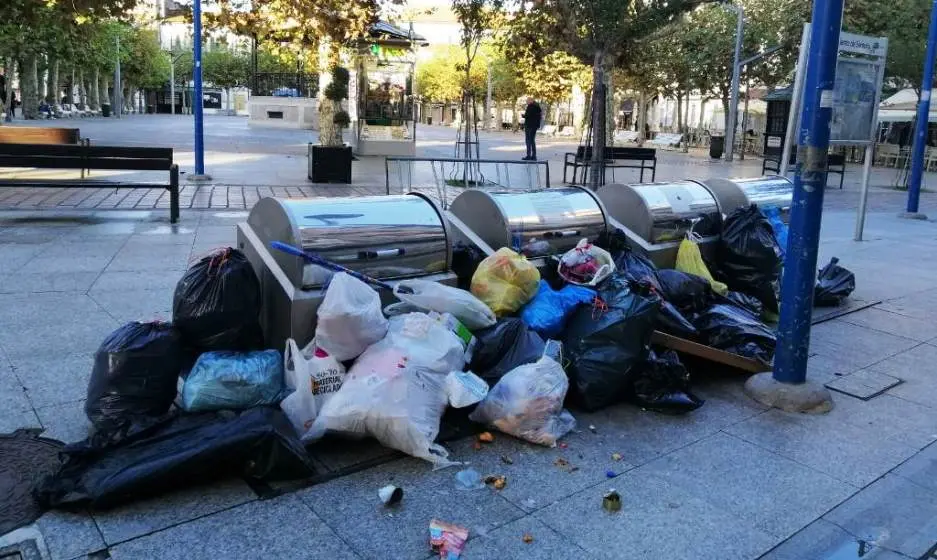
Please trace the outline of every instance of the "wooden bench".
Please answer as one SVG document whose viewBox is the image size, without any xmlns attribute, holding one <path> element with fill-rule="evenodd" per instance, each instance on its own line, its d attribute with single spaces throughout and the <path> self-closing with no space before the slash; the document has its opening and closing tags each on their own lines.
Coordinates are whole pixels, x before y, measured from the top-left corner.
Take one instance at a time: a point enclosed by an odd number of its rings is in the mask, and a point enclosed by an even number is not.
<svg viewBox="0 0 937 560">
<path fill-rule="evenodd" d="M 18 144 L 0 144 L 0 168 L 82 169 L 150 171 L 169 171 L 169 183 L 163 187 L 170 192 L 170 221 L 175 224 L 179 218 L 179 166 L 173 162 L 173 148 L 151 148 L 74 145 Z M 79 188 L 151 188 L 163 185 L 150 183 L 138 183 L 61 179 L 13 179 L 0 179 L 0 186 L 25 186 Z"/>
<path fill-rule="evenodd" d="M 79 128 L 38 127 L 0 126 L 0 144 L 34 144 L 57 145 L 90 145 L 90 139 L 81 139 Z M 87 168 L 81 168 L 81 179 L 85 178 Z"/>
<path fill-rule="evenodd" d="M 839 154 L 828 154 L 827 159 L 827 174 L 834 173 L 840 175 L 839 188 L 843 190 L 845 169 L 845 155 Z M 776 174 L 780 173 L 781 154 L 765 154 L 762 169 L 762 175 L 766 175 L 768 170 Z M 796 164 L 796 154 L 792 151 L 789 161 L 789 166 Z"/>
<path fill-rule="evenodd" d="M 652 148 L 638 148 L 611 146 L 605 148 L 604 156 L 605 164 L 605 169 L 614 169 L 619 168 L 640 169 L 640 182 L 643 182 L 643 175 L 645 170 L 650 170 L 652 174 L 652 183 L 656 178 L 656 150 Z M 585 176 L 592 164 L 592 147 L 578 146 L 576 153 L 566 153 L 564 160 L 564 170 L 563 183 L 567 182 L 567 167 L 573 167 L 573 179 L 575 183 L 576 175 L 581 167 L 584 171 L 584 183 Z M 604 171 L 600 184 L 605 184 Z"/>
</svg>

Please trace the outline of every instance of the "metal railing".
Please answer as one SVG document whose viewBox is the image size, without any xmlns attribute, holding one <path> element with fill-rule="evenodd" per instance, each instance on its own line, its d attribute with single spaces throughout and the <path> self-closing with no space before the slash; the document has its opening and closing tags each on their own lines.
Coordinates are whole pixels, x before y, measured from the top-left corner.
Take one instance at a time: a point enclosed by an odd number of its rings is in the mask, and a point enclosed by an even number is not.
<svg viewBox="0 0 937 560">
<path fill-rule="evenodd" d="M 293 73 L 256 73 L 251 78 L 251 95 L 268 96 L 314 98 L 318 95 L 319 83 L 319 77 L 315 74 Z"/>
<path fill-rule="evenodd" d="M 448 189 L 487 188 L 518 189 L 550 188 L 550 169 L 547 161 L 447 158 L 399 156 L 385 158 L 385 181 L 387 194 L 426 190 L 437 198 L 443 209 L 448 208 Z"/>
</svg>

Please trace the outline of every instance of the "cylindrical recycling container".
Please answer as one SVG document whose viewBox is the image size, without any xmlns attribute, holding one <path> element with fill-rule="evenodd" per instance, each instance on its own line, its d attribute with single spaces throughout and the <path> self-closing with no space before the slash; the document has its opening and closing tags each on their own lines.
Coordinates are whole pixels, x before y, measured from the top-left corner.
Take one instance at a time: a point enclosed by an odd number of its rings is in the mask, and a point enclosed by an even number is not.
<svg viewBox="0 0 937 560">
<path fill-rule="evenodd" d="M 709 154 L 711 158 L 715 159 L 719 159 L 722 157 L 725 147 L 725 136 L 711 136 Z"/>
<path fill-rule="evenodd" d="M 110 117 L 111 111 L 111 106 L 108 104 L 102 104 L 101 107 L 101 113 L 103 117 Z"/>
</svg>

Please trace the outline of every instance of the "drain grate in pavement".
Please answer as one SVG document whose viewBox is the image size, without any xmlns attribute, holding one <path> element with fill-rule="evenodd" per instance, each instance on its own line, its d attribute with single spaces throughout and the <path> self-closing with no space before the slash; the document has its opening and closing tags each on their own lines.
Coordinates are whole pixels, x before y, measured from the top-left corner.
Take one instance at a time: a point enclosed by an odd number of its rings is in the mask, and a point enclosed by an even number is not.
<svg viewBox="0 0 937 560">
<path fill-rule="evenodd" d="M 44 512 L 32 497 L 33 486 L 40 478 L 52 473 L 59 465 L 58 455 L 63 446 L 62 442 L 38 437 L 39 431 L 23 429 L 10 434 L 0 435 L 0 536 L 34 521 Z M 2 560 L 7 558 L 0 556 Z"/>
</svg>

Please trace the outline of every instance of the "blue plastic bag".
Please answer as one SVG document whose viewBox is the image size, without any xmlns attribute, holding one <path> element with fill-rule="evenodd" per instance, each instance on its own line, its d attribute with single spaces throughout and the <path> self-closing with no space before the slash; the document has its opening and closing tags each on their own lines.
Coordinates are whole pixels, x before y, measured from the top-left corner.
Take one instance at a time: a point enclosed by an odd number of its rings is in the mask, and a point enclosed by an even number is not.
<svg viewBox="0 0 937 560">
<path fill-rule="evenodd" d="M 247 352 L 214 351 L 201 354 L 184 383 L 182 391 L 182 408 L 190 412 L 230 409 L 244 409 L 262 405 L 277 404 L 281 399 L 284 387 L 284 376 L 282 356 L 275 350 Z"/>
<path fill-rule="evenodd" d="M 546 281 L 540 280 L 538 291 L 534 297 L 521 311 L 521 319 L 533 330 L 545 338 L 554 338 L 560 335 L 568 318 L 579 304 L 591 302 L 595 296 L 595 290 L 584 287 L 570 284 L 555 292 Z"/>
<path fill-rule="evenodd" d="M 782 261 L 786 253 L 788 241 L 788 226 L 784 222 L 781 216 L 779 208 L 775 207 L 763 209 L 764 214 L 773 228 L 775 237 L 781 250 Z"/>
</svg>

